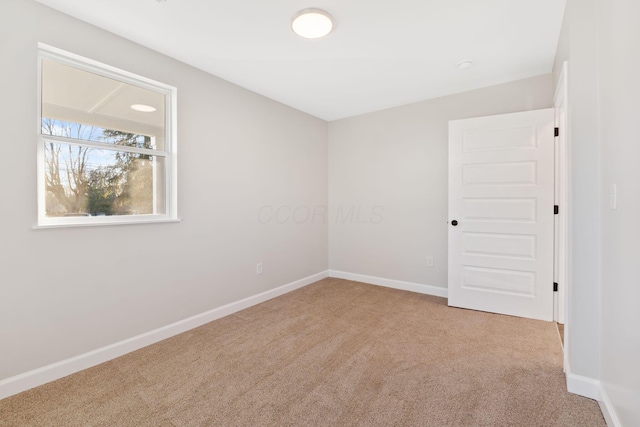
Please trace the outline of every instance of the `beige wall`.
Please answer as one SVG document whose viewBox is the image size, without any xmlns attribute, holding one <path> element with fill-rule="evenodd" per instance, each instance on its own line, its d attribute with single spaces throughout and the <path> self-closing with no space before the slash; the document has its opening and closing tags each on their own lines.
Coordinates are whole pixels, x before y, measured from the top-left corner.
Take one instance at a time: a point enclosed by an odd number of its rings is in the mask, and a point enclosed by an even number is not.
<svg viewBox="0 0 640 427">
<path fill-rule="evenodd" d="M 321 221 L 303 223 L 258 221 L 261 206 L 327 206 L 327 123 L 255 94 L 118 37 L 44 7 L 31 0 L 2 0 L 0 7 L 0 82 L 3 101 L 0 105 L 3 165 L 0 169 L 1 218 L 0 299 L 0 380 L 104 346 L 328 269 L 326 225 Z M 179 214 L 183 223 L 40 230 L 31 229 L 36 222 L 36 53 L 38 41 L 178 87 Z M 264 275 L 256 276 L 256 262 L 264 262 Z"/>
<path fill-rule="evenodd" d="M 445 288 L 447 284 L 447 234 L 448 120 L 492 115 L 551 107 L 553 98 L 552 74 L 532 78 L 332 122 L 329 126 L 329 186 L 330 190 L 329 243 L 330 268 L 334 270 Z M 427 267 L 426 256 L 434 256 L 434 268 Z"/>
</svg>

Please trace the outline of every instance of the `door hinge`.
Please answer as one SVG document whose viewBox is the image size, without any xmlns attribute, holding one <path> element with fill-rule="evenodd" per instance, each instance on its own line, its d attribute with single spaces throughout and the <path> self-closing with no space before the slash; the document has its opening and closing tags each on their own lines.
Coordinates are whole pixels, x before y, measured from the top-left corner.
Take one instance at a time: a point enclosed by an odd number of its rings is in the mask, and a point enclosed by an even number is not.
<svg viewBox="0 0 640 427">
<path fill-rule="evenodd" d="M 558 205 L 554 205 L 554 215 L 558 215 L 559 213 L 559 207 Z"/>
<path fill-rule="evenodd" d="M 559 129 L 560 128 L 556 127 L 554 129 L 554 137 L 558 137 L 559 135 Z"/>
<path fill-rule="evenodd" d="M 554 292 L 558 292 L 558 283 L 554 282 L 553 285 L 553 290 Z"/>
</svg>

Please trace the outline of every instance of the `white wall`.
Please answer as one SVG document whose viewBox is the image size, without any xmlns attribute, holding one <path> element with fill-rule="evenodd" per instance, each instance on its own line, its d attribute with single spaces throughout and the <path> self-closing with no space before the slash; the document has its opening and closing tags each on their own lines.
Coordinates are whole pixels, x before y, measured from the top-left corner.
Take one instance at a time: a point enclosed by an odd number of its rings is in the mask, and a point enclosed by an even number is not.
<svg viewBox="0 0 640 427">
<path fill-rule="evenodd" d="M 329 249 L 330 268 L 334 270 L 445 288 L 447 287 L 448 120 L 492 115 L 551 107 L 553 99 L 552 75 L 536 77 L 336 121 L 329 123 Z M 427 267 L 426 258 L 429 254 L 434 257 L 434 268 Z"/>
<path fill-rule="evenodd" d="M 569 338 L 567 352 L 571 373 L 594 379 L 599 378 L 600 277 L 600 176 L 597 105 L 597 79 L 596 0 L 568 0 L 554 67 L 554 76 L 557 83 L 563 62 L 568 60 L 568 98 L 569 104 L 568 117 L 571 172 L 570 176 L 572 213 L 569 222 L 572 238 L 569 270 L 571 278 L 568 323 Z"/>
<path fill-rule="evenodd" d="M 637 101 L 640 96 L 640 84 L 637 76 L 640 33 L 637 23 L 640 18 L 640 4 L 635 0 L 569 0 L 556 59 L 556 71 L 564 60 L 569 60 L 569 115 L 572 151 L 573 211 L 573 232 L 572 282 L 569 360 L 572 373 L 594 379 L 600 384 L 601 397 L 614 425 L 631 426 L 640 425 L 640 370 L 637 363 L 640 350 L 640 322 L 638 274 L 638 256 L 640 252 L 640 178 L 636 161 L 640 156 L 640 108 Z M 618 210 L 610 210 L 610 194 L 613 183 L 618 186 Z"/>
<path fill-rule="evenodd" d="M 0 105 L 2 167 L 0 171 L 1 216 L 0 227 L 0 380 L 101 347 L 328 269 L 326 224 L 320 221 L 302 223 L 257 221 L 261 206 L 327 206 L 327 123 L 282 105 L 84 23 L 44 7 L 31 0 L 2 0 L 0 7 L 0 84 L 3 101 Z M 67 229 L 33 230 L 36 219 L 36 43 L 42 42 L 178 87 L 179 213 L 183 223 Z M 264 275 L 256 276 L 256 262 L 264 262 Z"/>
<path fill-rule="evenodd" d="M 568 11 L 570 8 L 569 4 L 567 3 L 560 33 L 552 72 L 554 79 L 554 87 L 556 86 L 560 78 L 564 61 L 569 60 L 569 52 L 570 48 L 569 43 L 569 15 Z"/>
<path fill-rule="evenodd" d="M 640 3 L 636 0 L 609 0 L 599 2 L 597 11 L 599 40 L 598 81 L 601 168 L 602 232 L 601 334 L 601 360 L 600 379 L 620 421 L 623 426 L 640 426 L 640 308 L 639 264 L 640 250 L 640 172 L 638 166 L 640 155 L 640 83 L 638 76 L 640 60 L 637 55 L 640 50 Z M 618 197 L 618 207 L 616 211 L 610 209 L 609 194 L 614 183 L 617 187 Z"/>
<path fill-rule="evenodd" d="M 571 295 L 568 325 L 570 335 L 568 352 L 571 373 L 592 378 L 599 378 L 599 335 L 600 313 L 599 297 L 600 281 L 600 169 L 599 162 L 600 148 L 598 140 L 597 57 L 596 26 L 597 13 L 595 7 L 597 0 L 568 1 L 567 7 L 569 48 L 568 89 L 571 156 L 572 216 L 568 221 L 572 228 Z"/>
</svg>

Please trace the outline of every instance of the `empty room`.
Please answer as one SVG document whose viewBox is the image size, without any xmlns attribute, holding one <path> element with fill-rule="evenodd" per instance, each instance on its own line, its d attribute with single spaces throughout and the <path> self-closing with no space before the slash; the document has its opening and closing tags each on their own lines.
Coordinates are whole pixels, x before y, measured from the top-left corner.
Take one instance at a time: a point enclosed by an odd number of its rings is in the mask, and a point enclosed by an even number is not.
<svg viewBox="0 0 640 427">
<path fill-rule="evenodd" d="M 636 0 L 414 0 L 380 1 L 24 0 L 0 1 L 0 67 L 2 139 L 0 256 L 0 426 L 640 426 L 640 287 L 638 283 L 640 196 L 640 78 L 640 3 Z"/>
</svg>

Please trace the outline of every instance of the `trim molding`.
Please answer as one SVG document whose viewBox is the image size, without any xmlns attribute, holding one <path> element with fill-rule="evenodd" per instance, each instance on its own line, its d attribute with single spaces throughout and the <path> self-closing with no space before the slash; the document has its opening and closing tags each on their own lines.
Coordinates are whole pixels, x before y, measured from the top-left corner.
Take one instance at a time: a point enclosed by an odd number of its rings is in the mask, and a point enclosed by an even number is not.
<svg viewBox="0 0 640 427">
<path fill-rule="evenodd" d="M 589 377 L 573 374 L 569 370 L 566 373 L 566 383 L 568 392 L 595 400 L 600 400 L 600 381 Z"/>
<path fill-rule="evenodd" d="M 213 321 L 274 298 L 303 287 L 329 276 L 330 271 L 326 270 L 265 292 L 213 309 L 156 329 L 95 350 L 11 377 L 0 381 L 0 400 L 8 397 L 116 358 Z"/>
<path fill-rule="evenodd" d="M 600 399 L 598 402 L 608 427 L 622 427 L 622 424 L 619 419 L 616 412 L 615 413 L 615 408 L 611 402 L 609 397 L 606 391 L 606 388 L 602 382 L 600 382 Z"/>
<path fill-rule="evenodd" d="M 600 400 L 600 391 L 601 385 L 599 380 L 592 378 L 575 374 L 571 372 L 571 367 L 568 359 L 566 356 L 566 349 L 565 354 L 564 368 L 566 380 L 567 391 L 571 393 L 575 394 L 595 400 Z"/>
<path fill-rule="evenodd" d="M 424 294 L 448 298 L 448 289 L 445 287 L 441 287 L 429 285 L 407 282 L 364 275 L 334 270 L 329 270 L 329 277 L 356 281 L 381 286 Z"/>
<path fill-rule="evenodd" d="M 592 399 L 597 401 L 608 427 L 622 427 L 621 423 L 604 385 L 601 381 L 592 378 L 574 374 L 570 370 L 570 365 L 566 361 L 566 378 L 567 390 L 571 393 Z"/>
</svg>

